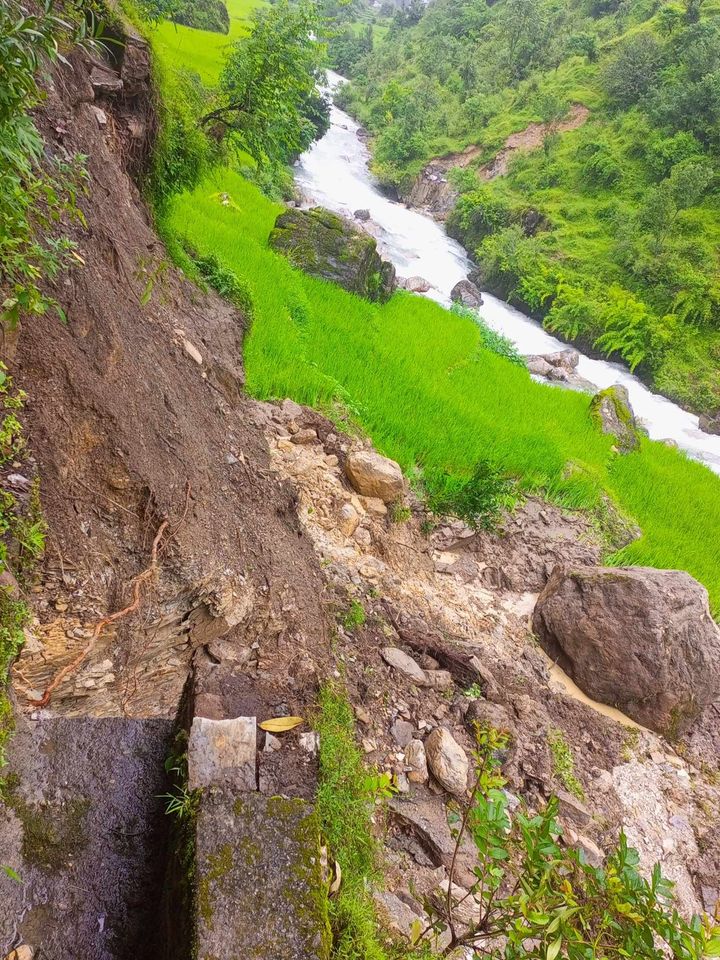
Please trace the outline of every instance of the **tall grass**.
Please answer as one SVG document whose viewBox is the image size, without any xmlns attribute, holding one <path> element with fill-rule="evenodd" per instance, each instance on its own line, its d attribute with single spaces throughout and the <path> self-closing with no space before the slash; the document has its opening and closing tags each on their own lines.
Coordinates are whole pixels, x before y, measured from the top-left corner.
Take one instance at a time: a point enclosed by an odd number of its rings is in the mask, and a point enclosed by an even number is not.
<svg viewBox="0 0 720 960">
<path fill-rule="evenodd" d="M 246 346 L 248 388 L 258 398 L 290 397 L 315 406 L 342 405 L 368 433 L 378 447 L 408 470 L 441 471 L 468 476 L 479 459 L 487 459 L 518 478 L 525 491 L 542 491 L 570 507 L 591 507 L 604 489 L 640 524 L 644 536 L 610 560 L 688 570 L 709 588 L 715 613 L 720 613 L 720 478 L 676 449 L 644 440 L 639 452 L 619 457 L 612 452 L 612 439 L 600 433 L 589 416 L 587 396 L 535 383 L 525 370 L 483 348 L 478 328 L 468 317 L 449 312 L 431 301 L 401 292 L 383 306 L 372 305 L 331 284 L 305 276 L 268 248 L 267 237 L 281 207 L 267 199 L 251 184 L 229 170 L 220 170 L 194 190 L 174 199 L 167 225 L 202 254 L 213 253 L 248 285 L 254 301 L 254 321 Z"/>
</svg>

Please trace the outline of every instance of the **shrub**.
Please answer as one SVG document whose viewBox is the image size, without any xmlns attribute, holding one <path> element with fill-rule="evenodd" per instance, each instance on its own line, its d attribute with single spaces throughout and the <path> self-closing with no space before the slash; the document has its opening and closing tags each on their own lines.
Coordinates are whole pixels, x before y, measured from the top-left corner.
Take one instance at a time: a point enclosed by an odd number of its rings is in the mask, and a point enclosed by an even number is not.
<svg viewBox="0 0 720 960">
<path fill-rule="evenodd" d="M 673 884 L 663 876 L 659 865 L 655 866 L 649 880 L 638 871 L 639 857 L 621 832 L 618 844 L 601 867 L 590 866 L 581 850 L 562 846 L 556 798 L 534 814 L 522 806 L 511 815 L 499 766 L 508 738 L 491 729 L 478 731 L 477 776 L 470 803 L 465 809 L 456 836 L 456 849 L 467 834 L 473 836 L 478 852 L 477 880 L 463 906 L 476 914 L 468 929 L 457 922 L 452 895 L 454 879 L 452 873 L 445 903 L 436 905 L 435 930 L 449 928 L 451 938 L 447 953 L 457 946 L 471 947 L 480 955 L 497 960 L 553 960 L 560 957 L 575 960 L 634 958 L 638 960 L 658 960 L 669 955 L 679 960 L 693 960 L 720 955 L 720 928 L 709 918 L 686 921 L 672 905 Z"/>
<path fill-rule="evenodd" d="M 496 466 L 486 460 L 480 460 L 476 466 L 471 477 L 464 479 L 446 474 L 426 477 L 426 486 L 429 490 L 428 505 L 432 512 L 439 515 L 453 516 L 463 520 L 474 529 L 492 529 L 498 522 L 504 510 L 512 504 L 513 483 L 500 472 Z"/>
<path fill-rule="evenodd" d="M 507 359 L 513 363 L 522 367 L 526 366 L 525 360 L 513 342 L 507 337 L 491 328 L 476 311 L 455 302 L 451 308 L 452 312 L 470 319 L 476 324 L 480 332 L 480 341 L 481 347 Z"/>
</svg>

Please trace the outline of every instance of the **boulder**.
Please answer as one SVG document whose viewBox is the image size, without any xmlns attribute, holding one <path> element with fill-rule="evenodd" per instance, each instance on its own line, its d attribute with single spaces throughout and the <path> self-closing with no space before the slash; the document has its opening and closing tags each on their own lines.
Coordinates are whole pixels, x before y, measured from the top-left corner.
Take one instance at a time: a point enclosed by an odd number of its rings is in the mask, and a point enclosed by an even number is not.
<svg viewBox="0 0 720 960">
<path fill-rule="evenodd" d="M 553 366 L 562 368 L 572 373 L 578 366 L 580 355 L 578 351 L 572 348 L 568 348 L 563 350 L 548 354 L 543 355 L 543 359 Z"/>
<path fill-rule="evenodd" d="M 293 265 L 311 275 L 334 282 L 351 292 L 375 301 L 386 301 L 396 288 L 395 266 L 381 259 L 374 239 L 343 218 L 322 208 L 308 210 L 288 209 L 278 216 L 269 239 L 270 247 L 288 258 Z"/>
<path fill-rule="evenodd" d="M 367 209 L 359 209 L 355 211 L 353 215 L 355 219 L 362 222 L 366 222 L 370 220 L 370 211 Z"/>
<path fill-rule="evenodd" d="M 403 495 L 404 489 L 404 478 L 400 467 L 396 462 L 382 456 L 373 451 L 360 450 L 351 452 L 347 458 L 345 469 L 348 479 L 355 490 L 360 494 L 367 497 L 378 498 L 387 504 L 393 502 Z"/>
<path fill-rule="evenodd" d="M 429 291 L 432 285 L 425 278 L 418 276 L 415 276 L 403 279 L 402 284 L 403 288 L 416 293 L 424 293 Z"/>
<path fill-rule="evenodd" d="M 701 414 L 699 418 L 699 426 L 701 430 L 709 434 L 716 435 L 720 435 L 720 411 L 713 416 L 705 414 Z"/>
<path fill-rule="evenodd" d="M 674 737 L 709 704 L 720 696 L 720 630 L 710 615 L 707 591 L 686 572 L 639 568 L 567 567 L 557 566 L 538 599 L 533 616 L 533 628 L 542 645 L 589 697 L 618 708 L 636 721 L 666 736 Z"/>
<path fill-rule="evenodd" d="M 451 289 L 451 300 L 471 309 L 476 309 L 483 305 L 483 300 L 481 291 L 474 282 L 468 279 L 462 279 Z"/>
<path fill-rule="evenodd" d="M 382 650 L 383 659 L 392 667 L 404 675 L 413 682 L 422 686 L 426 685 L 426 672 L 408 654 L 396 647 L 387 647 Z"/>
<path fill-rule="evenodd" d="M 430 770 L 439 783 L 449 792 L 457 796 L 462 796 L 466 793 L 469 768 L 469 762 L 464 750 L 457 742 L 449 731 L 441 726 L 432 731 L 425 743 L 427 762 Z"/>
<path fill-rule="evenodd" d="M 638 448 L 639 444 L 639 429 L 630 403 L 627 389 L 619 384 L 598 392 L 592 399 L 590 406 L 591 415 L 599 424 L 603 433 L 615 435 L 620 452 L 626 453 Z"/>
<path fill-rule="evenodd" d="M 410 782 L 417 783 L 425 783 L 428 779 L 428 771 L 425 747 L 421 740 L 413 739 L 406 745 L 404 757 L 406 765 L 411 768 L 408 773 L 408 778 Z"/>
<path fill-rule="evenodd" d="M 526 358 L 526 366 L 530 373 L 542 377 L 548 377 L 553 369 L 552 365 L 542 356 L 533 355 Z"/>
</svg>

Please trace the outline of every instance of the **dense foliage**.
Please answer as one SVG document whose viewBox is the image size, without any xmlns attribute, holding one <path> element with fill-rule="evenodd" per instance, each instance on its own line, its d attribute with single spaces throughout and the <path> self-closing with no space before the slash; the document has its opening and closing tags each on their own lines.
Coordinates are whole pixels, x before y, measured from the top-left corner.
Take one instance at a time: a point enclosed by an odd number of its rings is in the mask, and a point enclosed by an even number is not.
<svg viewBox="0 0 720 960">
<path fill-rule="evenodd" d="M 43 140 L 28 112 L 41 98 L 37 75 L 43 63 L 57 58 L 59 41 L 73 32 L 71 25 L 54 14 L 52 2 L 48 0 L 41 15 L 30 14 L 17 0 L 8 0 L 0 6 L 0 319 L 4 325 L 14 326 L 24 314 L 43 313 L 55 302 L 41 290 L 42 281 L 54 277 L 72 257 L 72 242 L 54 235 L 53 224 L 65 214 L 76 214 L 75 197 L 83 176 L 80 158 L 43 157 Z"/>
<path fill-rule="evenodd" d="M 356 63 L 346 102 L 374 134 L 374 166 L 383 180 L 406 187 L 431 157 L 477 144 L 472 163 L 450 176 L 461 196 L 448 228 L 479 258 L 488 286 L 541 314 L 553 330 L 619 356 L 670 395 L 698 409 L 713 410 L 720 406 L 720 268 L 717 251 L 720 234 L 720 16 L 709 0 L 687 0 L 682 4 L 645 0 L 577 0 L 561 5 L 551 0 L 500 0 L 490 6 L 482 0 L 434 0 L 418 24 L 407 28 L 394 23 L 386 39 Z M 512 157 L 506 175 L 487 180 L 484 169 L 510 134 L 534 124 L 546 124 L 527 150 Z M 576 103 L 589 108 L 589 118 L 574 130 L 559 131 Z"/>
<path fill-rule="evenodd" d="M 569 960 L 620 960 L 624 958 L 695 960 L 720 955 L 720 929 L 710 918 L 685 920 L 673 905 L 673 883 L 664 877 L 656 864 L 648 881 L 638 869 L 639 857 L 621 832 L 618 845 L 600 867 L 589 864 L 580 848 L 562 846 L 556 798 L 535 814 L 522 806 L 511 814 L 499 759 L 507 745 L 507 737 L 491 729 L 478 730 L 477 776 L 472 798 L 462 817 L 458 835 L 471 834 L 478 848 L 477 880 L 463 906 L 474 915 L 468 929 L 457 921 L 450 889 L 446 902 L 437 909 L 437 927 L 450 930 L 451 940 L 447 954 L 457 945 L 473 947 L 481 956 L 501 960 L 554 960 L 559 957 Z"/>
</svg>

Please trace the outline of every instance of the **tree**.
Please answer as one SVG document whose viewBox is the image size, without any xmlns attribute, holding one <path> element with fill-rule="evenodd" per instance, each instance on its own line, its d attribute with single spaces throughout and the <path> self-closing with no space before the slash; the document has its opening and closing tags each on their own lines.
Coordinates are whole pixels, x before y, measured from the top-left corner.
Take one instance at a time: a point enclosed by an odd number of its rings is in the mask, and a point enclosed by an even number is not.
<svg viewBox="0 0 720 960">
<path fill-rule="evenodd" d="M 628 107 L 638 102 L 654 90 L 657 85 L 663 61 L 663 51 L 661 46 L 651 33 L 641 33 L 624 43 L 618 52 L 605 69 L 603 79 L 606 91 L 611 100 L 621 107 Z"/>
<path fill-rule="evenodd" d="M 223 133 L 230 132 L 240 147 L 260 165 L 287 162 L 297 156 L 328 128 L 329 103 L 317 93 L 317 85 L 322 76 L 326 45 L 318 39 L 322 27 L 315 6 L 305 1 L 291 6 L 287 0 L 281 0 L 275 6 L 257 11 L 254 15 L 254 25 L 250 36 L 233 44 L 220 78 L 222 104 L 204 116 L 201 121 L 205 126 L 216 121 L 224 125 Z"/>
</svg>

